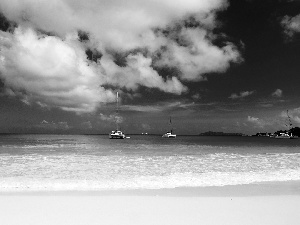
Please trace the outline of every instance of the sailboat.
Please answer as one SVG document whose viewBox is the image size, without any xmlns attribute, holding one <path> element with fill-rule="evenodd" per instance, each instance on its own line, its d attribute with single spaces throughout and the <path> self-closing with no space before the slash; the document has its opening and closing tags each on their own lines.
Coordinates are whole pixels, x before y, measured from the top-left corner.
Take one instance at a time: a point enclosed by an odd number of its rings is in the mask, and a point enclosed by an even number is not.
<svg viewBox="0 0 300 225">
<path fill-rule="evenodd" d="M 291 119 L 288 113 L 288 109 L 287 112 L 288 124 L 285 125 L 288 127 L 288 131 L 279 133 L 279 134 L 275 136 L 275 138 L 280 139 L 298 139 L 298 136 L 294 135 L 290 132 L 289 133 L 290 129 L 291 131 L 292 125 Z"/>
<path fill-rule="evenodd" d="M 116 120 L 116 130 L 110 132 L 112 133 L 109 134 L 109 138 L 112 139 L 122 139 L 126 138 L 125 134 L 121 131 L 119 129 L 119 123 L 117 119 L 119 112 L 119 96 L 117 91 L 117 101 L 116 99 L 117 105 Z"/>
<path fill-rule="evenodd" d="M 176 138 L 176 134 L 173 134 L 172 121 L 170 116 L 169 126 L 171 127 L 170 131 L 162 135 L 163 138 Z"/>
</svg>

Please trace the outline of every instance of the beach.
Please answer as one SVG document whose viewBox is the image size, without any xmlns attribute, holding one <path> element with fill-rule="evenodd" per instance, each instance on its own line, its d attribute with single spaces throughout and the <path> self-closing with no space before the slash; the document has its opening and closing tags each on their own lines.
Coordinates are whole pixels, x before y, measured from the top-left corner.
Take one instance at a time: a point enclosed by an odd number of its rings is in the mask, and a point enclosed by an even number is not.
<svg viewBox="0 0 300 225">
<path fill-rule="evenodd" d="M 244 137 L 178 137 L 173 140 L 165 140 L 160 137 L 143 135 L 126 140 L 113 141 L 104 136 L 66 135 L 5 135 L 0 141 L 0 225 L 146 225 L 286 225 L 298 225 L 300 220 L 299 210 L 300 206 L 300 142 L 287 142 L 271 139 Z"/>
<path fill-rule="evenodd" d="M 200 224 L 215 225 L 219 224 L 226 225 L 239 224 L 248 225 L 298 225 L 300 220 L 299 210 L 300 206 L 299 182 L 286 182 L 280 183 L 234 186 L 198 188 L 186 188 L 159 190 L 150 190 L 79 192 L 18 192 L 0 193 L 0 220 L 2 225 L 21 225 L 25 224 L 32 225 L 67 225 L 86 225 L 106 224 L 117 225 L 136 225 L 140 224 L 147 225 L 193 225 Z"/>
<path fill-rule="evenodd" d="M 300 225 L 300 36 L 300 0 L 175 0 L 72 0 L 0 0 L 0 225 Z"/>
</svg>

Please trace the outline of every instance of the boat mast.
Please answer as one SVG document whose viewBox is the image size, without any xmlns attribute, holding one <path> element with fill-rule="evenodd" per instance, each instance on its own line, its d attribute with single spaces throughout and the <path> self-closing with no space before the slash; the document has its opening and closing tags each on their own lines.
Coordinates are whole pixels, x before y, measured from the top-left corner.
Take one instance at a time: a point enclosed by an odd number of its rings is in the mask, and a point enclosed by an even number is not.
<svg viewBox="0 0 300 225">
<path fill-rule="evenodd" d="M 292 124 L 291 119 L 288 113 L 288 109 L 287 111 L 288 123 L 289 123 L 288 126 L 289 131 L 292 127 Z"/>
<path fill-rule="evenodd" d="M 116 122 L 117 132 L 119 129 L 118 119 L 119 111 L 119 96 L 117 91 L 117 101 L 116 99 L 117 103 L 116 116 Z"/>
<path fill-rule="evenodd" d="M 173 130 L 172 126 L 171 115 L 170 117 L 170 123 L 171 131 L 170 131 L 172 135 L 172 130 Z"/>
</svg>

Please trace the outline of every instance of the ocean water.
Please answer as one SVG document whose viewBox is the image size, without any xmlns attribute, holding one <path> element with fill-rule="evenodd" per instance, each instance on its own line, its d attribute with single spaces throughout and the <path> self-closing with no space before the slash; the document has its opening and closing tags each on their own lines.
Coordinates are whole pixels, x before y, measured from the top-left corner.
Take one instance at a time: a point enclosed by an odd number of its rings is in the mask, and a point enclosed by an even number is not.
<svg viewBox="0 0 300 225">
<path fill-rule="evenodd" d="M 85 190 L 97 191 L 106 190 L 157 189 L 181 187 L 199 187 L 233 185 L 278 181 L 300 181 L 300 139 L 291 140 L 275 139 L 264 137 L 217 137 L 179 136 L 175 139 L 164 139 L 159 136 L 143 135 L 135 135 L 128 139 L 120 140 L 108 139 L 108 135 L 0 135 L 0 192 L 9 191 L 46 191 Z"/>
</svg>

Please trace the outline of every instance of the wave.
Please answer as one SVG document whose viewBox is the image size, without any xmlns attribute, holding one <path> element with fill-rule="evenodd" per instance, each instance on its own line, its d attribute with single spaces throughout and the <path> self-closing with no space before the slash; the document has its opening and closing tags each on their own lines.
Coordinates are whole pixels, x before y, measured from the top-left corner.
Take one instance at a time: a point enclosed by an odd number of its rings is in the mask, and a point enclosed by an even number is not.
<svg viewBox="0 0 300 225">
<path fill-rule="evenodd" d="M 214 172 L 198 174 L 192 173 L 179 173 L 163 176 L 148 176 L 128 177 L 110 178 L 112 179 L 105 178 L 93 180 L 81 179 L 47 179 L 25 178 L 5 178 L 0 180 L 0 190 L 3 191 L 80 191 L 93 191 L 116 190 L 152 189 L 160 189 L 184 187 L 207 187 L 218 186 L 235 185 L 250 184 L 262 182 L 296 181 L 300 181 L 300 170 L 280 170 L 282 171 L 264 172 L 233 172 L 229 173 L 225 172 Z"/>
</svg>

